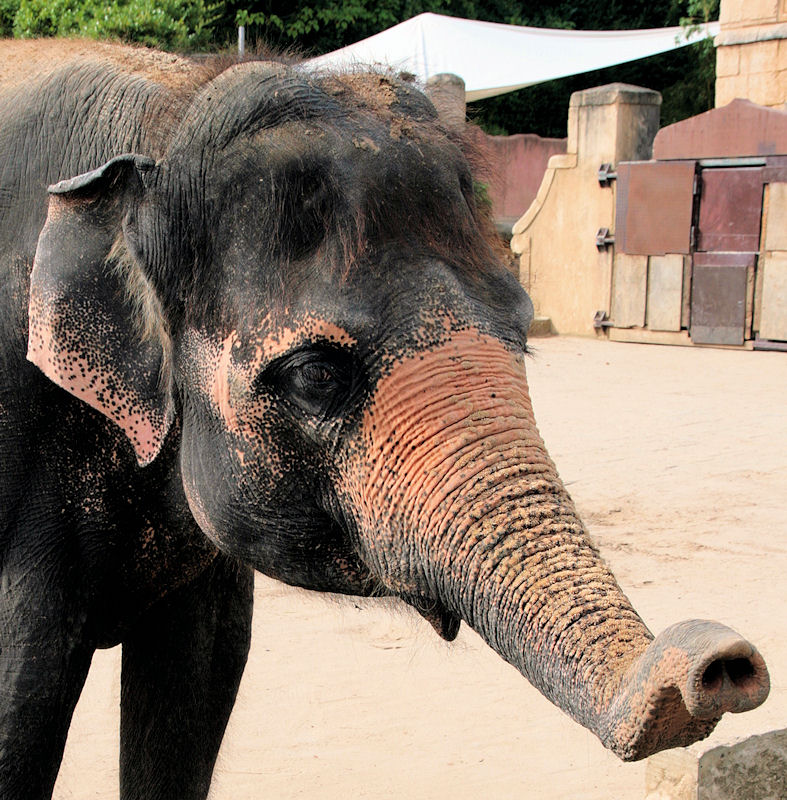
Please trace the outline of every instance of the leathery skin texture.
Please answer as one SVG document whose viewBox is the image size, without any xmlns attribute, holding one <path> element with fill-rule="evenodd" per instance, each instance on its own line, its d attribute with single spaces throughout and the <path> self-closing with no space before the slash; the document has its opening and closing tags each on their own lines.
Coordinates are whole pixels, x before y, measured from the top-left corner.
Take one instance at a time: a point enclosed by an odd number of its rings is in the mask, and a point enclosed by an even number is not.
<svg viewBox="0 0 787 800">
<path fill-rule="evenodd" d="M 4 314 L 0 315 L 0 460 L 0 798 L 26 800 L 50 796 L 72 714 L 95 648 L 123 642 L 120 778 L 122 800 L 203 800 L 246 659 L 251 625 L 252 567 L 282 581 L 318 591 L 395 597 L 415 608 L 449 641 L 465 621 L 537 687 L 625 759 L 705 736 L 723 712 L 751 709 L 768 695 L 768 673 L 754 646 L 717 623 L 682 622 L 653 640 L 589 540 L 535 426 L 523 367 L 533 304 L 501 260 L 499 239 L 479 197 L 471 137 L 442 125 L 432 104 L 407 77 L 381 73 L 315 74 L 277 62 L 205 61 L 82 42 L 37 42 L 0 44 L 0 264 Z"/>
<path fill-rule="evenodd" d="M 423 598 L 422 605 L 437 603 L 475 628 L 504 658 L 519 668 L 543 693 L 600 736 L 605 745 L 625 759 L 640 759 L 659 749 L 687 744 L 710 733 L 726 700 L 720 675 L 715 693 L 702 685 L 708 666 L 718 658 L 736 662 L 743 671 L 731 695 L 741 690 L 741 707 L 760 700 L 767 691 L 767 671 L 757 651 L 723 626 L 696 621 L 676 628 L 655 642 L 589 541 L 538 433 L 529 399 L 522 357 L 504 348 L 500 342 L 471 328 L 452 333 L 445 341 L 401 360 L 381 379 L 343 469 L 342 490 L 358 515 L 364 559 L 395 593 Z M 696 643 L 705 637 L 707 648 L 697 651 Z"/>
</svg>

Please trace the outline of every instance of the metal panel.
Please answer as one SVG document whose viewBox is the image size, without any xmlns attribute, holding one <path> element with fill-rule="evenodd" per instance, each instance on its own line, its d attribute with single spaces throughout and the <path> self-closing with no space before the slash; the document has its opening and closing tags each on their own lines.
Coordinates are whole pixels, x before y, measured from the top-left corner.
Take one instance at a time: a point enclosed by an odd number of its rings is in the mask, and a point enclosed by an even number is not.
<svg viewBox="0 0 787 800">
<path fill-rule="evenodd" d="M 733 168 L 705 169 L 701 170 L 701 192 L 699 210 L 697 250 L 724 252 L 756 252 L 759 248 L 763 186 L 763 167 L 739 167 Z"/>
<path fill-rule="evenodd" d="M 787 253 L 768 253 L 764 257 L 760 268 L 762 272 L 762 297 L 760 301 L 759 332 L 759 337 L 763 339 L 778 340 L 787 340 Z"/>
<path fill-rule="evenodd" d="M 692 157 L 704 159 L 753 156 L 787 152 L 787 117 L 780 108 L 766 108 L 742 99 L 737 99 L 726 105 L 692 117 L 661 129 L 655 138 L 653 146 L 653 157 L 657 159 L 674 159 Z M 747 4 L 738 0 L 734 7 L 741 9 L 747 8 Z"/>
<path fill-rule="evenodd" d="M 787 156 L 771 156 L 766 159 L 766 166 L 763 171 L 763 179 L 765 183 L 787 182 Z M 784 149 L 787 150 L 787 145 Z"/>
<path fill-rule="evenodd" d="M 644 327 L 645 320 L 647 277 L 647 256 L 631 256 L 617 252 L 614 259 L 611 319 L 614 326 L 623 328 L 632 327 Z"/>
<path fill-rule="evenodd" d="M 677 331 L 681 330 L 681 322 L 684 270 L 683 255 L 652 256 L 649 258 L 647 300 L 647 327 L 652 330 Z"/>
<path fill-rule="evenodd" d="M 662 255 L 668 253 L 690 253 L 695 171 L 695 161 L 679 161 L 675 162 L 624 162 L 618 165 L 616 189 L 616 251 L 632 255 Z"/>
<path fill-rule="evenodd" d="M 753 266 L 755 257 L 754 253 L 694 253 L 693 269 L 690 336 L 693 342 L 700 344 L 743 345 L 745 336 L 747 273 Z"/>
</svg>

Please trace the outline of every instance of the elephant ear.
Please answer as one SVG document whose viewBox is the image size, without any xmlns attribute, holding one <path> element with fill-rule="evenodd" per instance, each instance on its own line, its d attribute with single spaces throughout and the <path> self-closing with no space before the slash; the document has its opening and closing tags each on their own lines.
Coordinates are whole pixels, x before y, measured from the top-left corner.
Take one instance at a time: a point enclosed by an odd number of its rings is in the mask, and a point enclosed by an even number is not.
<svg viewBox="0 0 787 800">
<path fill-rule="evenodd" d="M 144 193 L 143 175 L 155 162 L 138 156 L 124 155 L 114 158 L 99 169 L 51 186 L 47 220 L 38 240 L 30 287 L 28 357 L 47 377 L 118 424 L 133 445 L 140 466 L 151 462 L 160 451 L 173 417 L 172 391 L 167 368 L 170 344 L 163 325 L 146 325 L 139 320 L 144 314 L 137 294 L 152 291 L 128 252 L 122 229 L 130 200 Z M 126 272 L 138 271 L 133 280 Z"/>
</svg>

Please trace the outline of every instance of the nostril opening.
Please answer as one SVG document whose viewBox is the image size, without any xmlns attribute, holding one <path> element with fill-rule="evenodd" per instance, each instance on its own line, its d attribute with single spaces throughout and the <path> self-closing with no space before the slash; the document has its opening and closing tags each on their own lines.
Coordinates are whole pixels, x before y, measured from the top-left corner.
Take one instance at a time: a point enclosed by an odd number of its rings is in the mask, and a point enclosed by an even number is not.
<svg viewBox="0 0 787 800">
<path fill-rule="evenodd" d="M 746 685 L 750 678 L 754 677 L 754 666 L 748 658 L 739 658 L 730 660 L 725 663 L 727 672 L 733 685 L 740 687 Z"/>
<path fill-rule="evenodd" d="M 739 688 L 745 686 L 754 674 L 754 666 L 748 658 L 738 658 L 726 660 L 715 660 L 707 667 L 702 676 L 702 684 L 704 689 L 711 691 L 718 690 L 721 686 L 726 672 L 732 684 Z"/>
<path fill-rule="evenodd" d="M 722 660 L 715 660 L 707 667 L 702 676 L 702 684 L 704 689 L 709 690 L 714 690 L 719 688 L 722 682 L 724 669 Z"/>
</svg>

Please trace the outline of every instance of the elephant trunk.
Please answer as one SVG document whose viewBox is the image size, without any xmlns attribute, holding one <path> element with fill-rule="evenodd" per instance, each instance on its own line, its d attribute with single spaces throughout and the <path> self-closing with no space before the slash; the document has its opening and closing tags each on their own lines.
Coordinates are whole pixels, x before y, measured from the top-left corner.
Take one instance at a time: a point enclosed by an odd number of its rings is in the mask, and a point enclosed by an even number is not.
<svg viewBox="0 0 787 800">
<path fill-rule="evenodd" d="M 758 651 L 732 631 L 716 623 L 693 621 L 674 626 L 654 640 L 591 543 L 538 433 L 532 412 L 522 363 L 496 340 L 474 331 L 460 331 L 434 349 L 398 363 L 378 385 L 375 400 L 362 426 L 361 463 L 354 462 L 350 498 L 357 511 L 363 557 L 386 586 L 423 609 L 439 608 L 466 621 L 506 660 L 519 669 L 544 695 L 599 736 L 604 744 L 625 760 L 638 759 L 664 748 L 687 744 L 708 735 L 724 711 L 742 711 L 760 704 L 768 693 L 768 673 Z"/>
<path fill-rule="evenodd" d="M 522 520 L 522 506 L 530 498 L 510 499 L 466 530 L 462 547 L 453 542 L 454 552 L 436 570 L 435 591 L 504 658 L 520 670 L 545 696 L 598 736 L 606 746 L 624 760 L 637 760 L 665 748 L 685 745 L 709 735 L 725 711 L 743 711 L 758 706 L 767 696 L 769 684 L 765 663 L 755 648 L 729 628 L 714 622 L 695 620 L 674 624 L 654 640 L 563 499 L 551 503 L 542 496 L 540 502 L 530 502 Z"/>
</svg>

